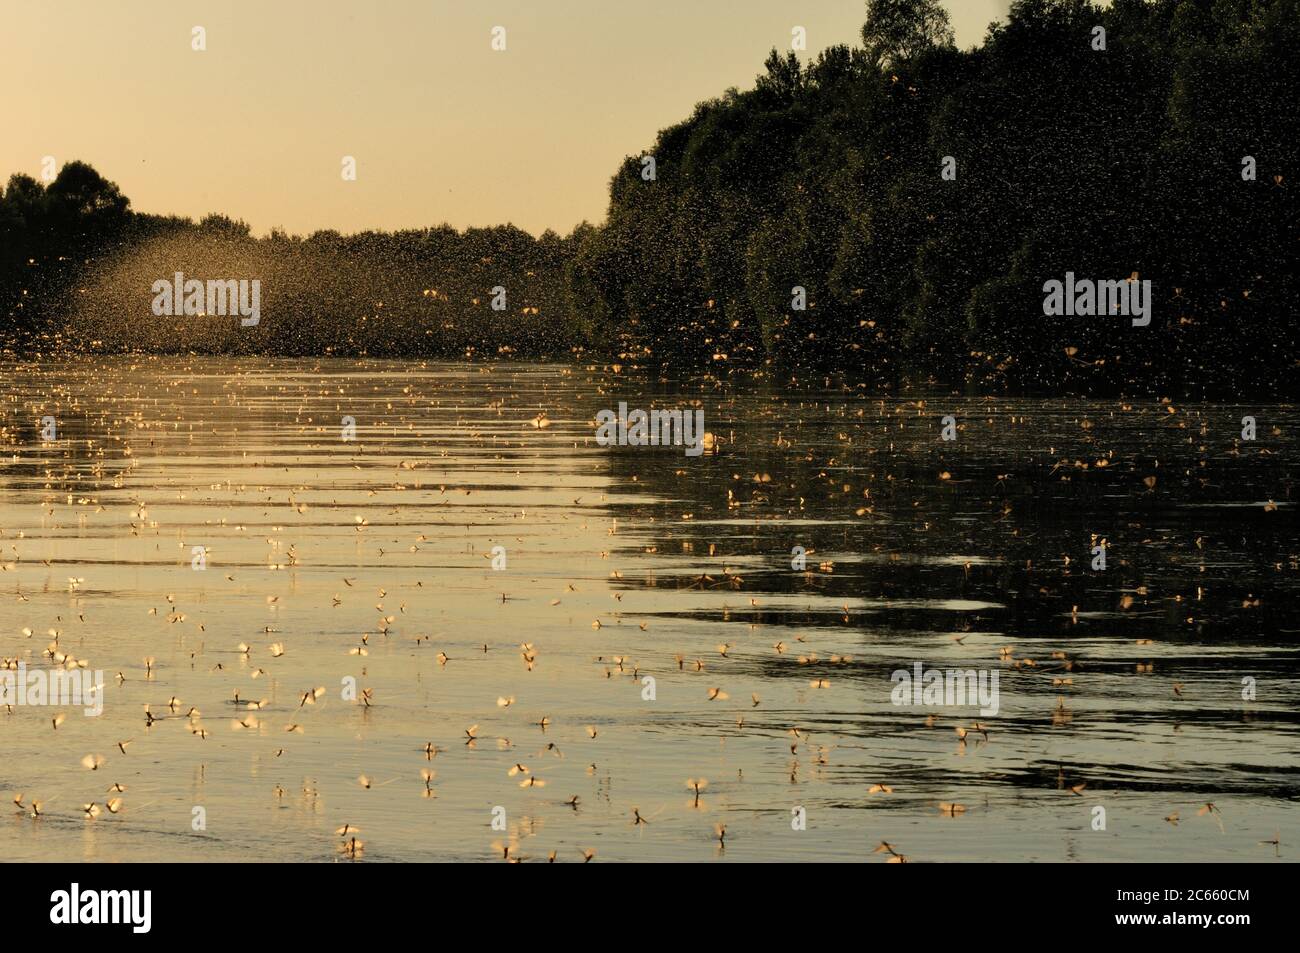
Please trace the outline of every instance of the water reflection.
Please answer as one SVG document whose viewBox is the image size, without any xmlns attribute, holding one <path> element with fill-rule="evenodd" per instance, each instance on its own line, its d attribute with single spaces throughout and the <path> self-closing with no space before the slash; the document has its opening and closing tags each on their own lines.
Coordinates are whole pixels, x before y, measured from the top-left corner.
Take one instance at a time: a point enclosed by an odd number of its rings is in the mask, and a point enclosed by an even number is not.
<svg viewBox="0 0 1300 953">
<path fill-rule="evenodd" d="M 48 645 L 107 673 L 104 716 L 70 715 L 56 731 L 43 710 L 18 707 L 0 719 L 0 789 L 45 801 L 39 820 L 16 808 L 4 822 L 13 856 L 25 859 L 333 860 L 508 859 L 692 859 L 889 860 L 881 840 L 911 860 L 1273 859 L 1297 838 L 1295 595 L 1300 556 L 1293 511 L 1295 408 L 1035 399 L 873 398 L 852 390 L 639 380 L 633 371 L 584 366 L 122 358 L 4 366 L 0 655 L 38 665 Z M 622 399 L 637 407 L 702 407 L 720 452 L 692 459 L 676 448 L 596 446 L 593 418 Z M 914 665 L 999 672 L 999 713 L 892 705 L 890 673 Z M 104 801 L 121 784 L 122 811 L 87 820 L 81 805 Z M 41 445 L 35 422 L 55 415 L 60 440 Z M 1245 414 L 1260 421 L 1257 441 L 1239 439 Z M 942 415 L 957 418 L 957 440 L 940 440 Z M 342 440 L 342 417 L 356 418 L 357 441 Z M 1105 544 L 1106 570 L 1093 570 L 1093 547 Z M 191 569 L 194 546 L 207 552 L 207 570 Z M 93 773 L 80 764 L 89 752 L 106 759 Z M 1093 830 L 1094 807 L 1106 808 L 1106 830 Z"/>
</svg>

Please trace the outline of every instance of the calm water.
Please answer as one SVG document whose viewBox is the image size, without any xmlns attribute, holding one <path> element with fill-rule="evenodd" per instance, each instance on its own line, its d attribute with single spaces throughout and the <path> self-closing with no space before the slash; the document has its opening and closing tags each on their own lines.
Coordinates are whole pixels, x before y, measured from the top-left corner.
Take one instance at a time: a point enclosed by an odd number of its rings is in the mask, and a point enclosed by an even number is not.
<svg viewBox="0 0 1300 953">
<path fill-rule="evenodd" d="M 912 860 L 1288 860 L 1300 843 L 1297 652 L 1300 552 L 1294 503 L 1299 415 L 1293 406 L 1165 405 L 1158 401 L 902 398 L 712 382 L 666 385 L 607 367 L 166 358 L 0 365 L 0 655 L 38 667 L 56 632 L 59 649 L 106 673 L 105 711 L 96 719 L 72 709 L 56 731 L 48 708 L 0 710 L 0 824 L 8 860 L 330 861 L 340 859 L 338 827 L 359 826 L 366 862 L 501 858 L 501 844 L 525 859 L 670 860 L 872 860 L 882 839 Z M 633 407 L 702 407 L 721 452 L 693 460 L 676 448 L 602 448 L 594 442 L 594 415 L 624 399 Z M 916 664 L 1000 672 L 1000 712 L 893 706 L 890 672 Z M 126 786 L 119 812 L 87 820 L 82 804 L 104 804 L 114 783 Z M 371 692 L 369 707 L 340 697 L 345 676 Z M 1093 534 L 1108 541 L 1106 571 L 1091 570 Z M 938 439 L 944 413 L 963 426 L 954 443 Z M 58 440 L 41 443 L 38 420 L 55 416 Z M 1244 414 L 1257 417 L 1258 440 L 1239 440 Z M 208 547 L 208 569 L 191 569 L 191 546 Z M 342 416 L 356 418 L 356 442 L 340 439 Z M 39 820 L 8 800 L 43 801 Z M 793 546 L 807 549 L 806 571 L 791 568 Z M 206 831 L 192 831 L 193 807 L 206 809 Z M 505 547 L 506 569 L 492 569 L 492 547 Z M 792 808 L 802 806 L 808 829 L 792 830 Z M 643 700 L 642 676 L 655 678 L 655 700 Z M 504 808 L 507 830 L 491 829 L 495 806 Z M 1094 807 L 1105 808 L 1106 830 L 1092 830 Z M 708 779 L 697 805 L 686 780 Z"/>
</svg>

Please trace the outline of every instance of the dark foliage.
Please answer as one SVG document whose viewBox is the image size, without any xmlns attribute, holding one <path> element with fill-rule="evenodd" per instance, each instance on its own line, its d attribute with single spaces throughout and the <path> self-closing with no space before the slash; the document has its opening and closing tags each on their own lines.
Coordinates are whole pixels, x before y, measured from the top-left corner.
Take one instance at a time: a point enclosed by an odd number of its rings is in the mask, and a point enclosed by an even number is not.
<svg viewBox="0 0 1300 953">
<path fill-rule="evenodd" d="M 1300 133 L 1300 1 L 1291 0 L 1118 0 L 1104 10 L 1084 0 L 1016 0 L 1007 23 L 991 27 L 982 48 L 955 51 L 941 7 L 872 0 L 862 49 L 832 48 L 805 67 L 773 51 L 755 89 L 702 104 L 688 121 L 663 131 L 652 148 L 657 177 L 645 181 L 639 157 L 627 160 L 613 181 L 608 222 L 577 252 L 578 300 L 626 357 L 714 364 L 756 363 L 793 375 L 831 370 L 875 385 L 929 382 L 966 389 L 1297 392 L 1293 309 L 1298 300 L 1295 170 Z M 1046 317 L 1043 284 L 1070 271 L 1096 280 L 1151 279 L 1152 323 L 1139 329 L 1122 317 Z M 940 178 L 945 155 L 956 160 L 956 181 Z M 807 310 L 792 308 L 793 287 L 807 289 Z M 1243 157 L 1255 157 L 1257 179 L 1243 180 Z M 1106 50 L 1093 48 L 1097 26 L 1106 28 Z"/>
</svg>

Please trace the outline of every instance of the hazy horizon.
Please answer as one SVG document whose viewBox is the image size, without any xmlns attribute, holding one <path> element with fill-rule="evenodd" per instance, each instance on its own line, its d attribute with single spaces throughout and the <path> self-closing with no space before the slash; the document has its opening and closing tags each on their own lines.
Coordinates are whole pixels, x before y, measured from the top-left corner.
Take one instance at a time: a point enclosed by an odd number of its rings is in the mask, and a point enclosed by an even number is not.
<svg viewBox="0 0 1300 953">
<path fill-rule="evenodd" d="M 807 29 L 807 59 L 836 44 L 859 45 L 866 0 L 830 0 L 806 7 L 772 0 L 665 1 L 653 10 L 581 0 L 554 0 L 543 9 L 515 0 L 483 5 L 404 1 L 375 9 L 334 1 L 263 6 L 238 0 L 219 9 L 192 2 L 143 2 L 124 13 L 79 0 L 57 22 L 36 5 L 9 10 L 9 36 L 23 38 L 0 57 L 0 74 L 10 88 L 36 90 L 11 104 L 10 134 L 0 145 L 2 170 L 40 176 L 43 156 L 88 162 L 121 187 L 136 211 L 199 218 L 213 211 L 245 220 L 259 236 L 277 227 L 303 235 L 322 229 L 352 232 L 452 225 L 459 229 L 510 223 L 536 235 L 549 228 L 566 235 L 578 222 L 604 220 L 610 179 L 623 158 L 651 145 L 658 130 L 687 118 L 696 104 L 730 88 L 750 89 L 770 48 L 789 49 L 793 25 Z M 978 45 L 991 21 L 1005 17 L 1008 0 L 947 0 L 959 47 Z M 357 181 L 345 182 L 340 175 L 344 155 L 357 158 Z M 491 50 L 491 29 L 505 26 L 507 50 Z M 192 27 L 206 29 L 206 51 L 191 49 Z"/>
</svg>

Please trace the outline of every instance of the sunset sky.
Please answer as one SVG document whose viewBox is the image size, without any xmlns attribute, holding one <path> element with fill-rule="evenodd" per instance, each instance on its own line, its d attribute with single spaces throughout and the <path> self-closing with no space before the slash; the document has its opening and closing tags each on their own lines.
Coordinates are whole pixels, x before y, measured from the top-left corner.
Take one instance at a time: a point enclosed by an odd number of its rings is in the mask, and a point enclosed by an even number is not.
<svg viewBox="0 0 1300 953">
<path fill-rule="evenodd" d="M 686 117 L 696 103 L 731 87 L 750 88 L 770 47 L 789 48 L 793 25 L 807 28 L 809 56 L 832 44 L 859 44 L 865 0 L 374 0 L 235 0 L 231 2 L 60 0 L 8 6 L 0 46 L 0 81 L 7 91 L 0 173 L 40 174 L 42 156 L 88 161 L 122 188 L 138 211 L 199 216 L 214 210 L 248 221 L 259 235 L 276 225 L 302 235 L 326 227 L 342 231 L 511 222 L 534 233 L 604 219 L 609 179 L 622 158 L 649 147 L 657 130 Z M 989 22 L 1004 16 L 1009 0 L 947 0 L 960 47 L 979 43 Z M 345 154 L 357 158 L 357 181 L 344 182 L 339 172 Z M 507 50 L 491 50 L 491 29 L 506 27 Z M 191 50 L 192 27 L 205 27 L 207 50 Z"/>
</svg>

